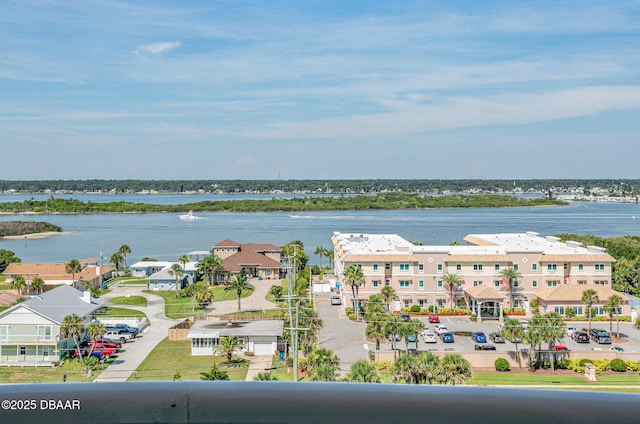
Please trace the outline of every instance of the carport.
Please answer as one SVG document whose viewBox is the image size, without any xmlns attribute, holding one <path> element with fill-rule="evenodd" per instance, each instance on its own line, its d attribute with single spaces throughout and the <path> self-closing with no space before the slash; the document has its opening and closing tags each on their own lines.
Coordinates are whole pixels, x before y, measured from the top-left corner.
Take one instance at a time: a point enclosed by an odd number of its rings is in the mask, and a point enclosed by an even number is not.
<svg viewBox="0 0 640 424">
<path fill-rule="evenodd" d="M 492 319 L 503 320 L 503 308 L 504 296 L 497 291 L 487 286 L 479 285 L 464 290 L 467 301 L 473 313 L 477 315 L 479 324 L 483 318 Z M 483 309 L 490 311 L 483 316 Z"/>
</svg>

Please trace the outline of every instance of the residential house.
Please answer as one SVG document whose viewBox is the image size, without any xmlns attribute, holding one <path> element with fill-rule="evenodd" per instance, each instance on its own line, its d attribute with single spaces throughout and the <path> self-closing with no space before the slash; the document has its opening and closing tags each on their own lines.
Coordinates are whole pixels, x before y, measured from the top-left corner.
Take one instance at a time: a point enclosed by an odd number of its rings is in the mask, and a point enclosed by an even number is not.
<svg viewBox="0 0 640 424">
<path fill-rule="evenodd" d="M 283 336 L 284 322 L 279 320 L 243 321 L 201 320 L 195 322 L 188 333 L 187 338 L 191 340 L 191 353 L 195 356 L 213 355 L 221 337 L 235 337 L 244 345 L 243 352 L 250 352 L 256 355 L 274 355 L 277 349 L 278 338 Z"/>
<path fill-rule="evenodd" d="M 90 324 L 95 318 L 95 312 L 104 307 L 90 296 L 89 290 L 82 292 L 67 285 L 61 285 L 21 303 L 15 305 L 0 313 L 0 365 L 49 365 L 61 359 L 67 349 L 73 349 L 73 341 L 62 339 L 60 332 L 61 325 L 65 317 L 72 314 L 76 314 L 83 319 L 86 325 Z"/>
<path fill-rule="evenodd" d="M 178 285 L 178 291 L 179 290 L 194 282 L 198 275 L 198 269 L 196 261 L 178 265 L 183 269 L 183 276 L 176 276 L 172 269 L 172 265 L 179 264 L 176 262 L 170 262 L 170 263 L 148 277 L 149 283 L 149 290 L 176 290 L 176 282 Z"/>
<path fill-rule="evenodd" d="M 582 301 L 583 292 L 588 289 L 592 289 L 597 293 L 598 300 L 592 304 L 592 316 L 594 317 L 599 315 L 608 316 L 608 312 L 605 308 L 606 301 L 613 295 L 617 295 L 623 299 L 623 304 L 616 315 L 631 315 L 631 309 L 629 305 L 629 298 L 625 295 L 605 286 L 599 285 L 561 285 L 541 290 L 535 293 L 539 303 L 539 309 L 540 313 L 556 312 L 562 315 L 566 314 L 568 308 L 572 308 L 575 316 L 588 316 L 587 306 Z"/>
<path fill-rule="evenodd" d="M 214 277 L 214 282 L 224 282 L 228 281 L 238 274 L 243 273 L 250 277 L 255 277 L 259 279 L 274 280 L 281 278 L 281 248 L 271 244 L 238 243 L 228 239 L 215 244 L 211 251 L 222 260 L 223 271 L 217 273 Z"/>
</svg>

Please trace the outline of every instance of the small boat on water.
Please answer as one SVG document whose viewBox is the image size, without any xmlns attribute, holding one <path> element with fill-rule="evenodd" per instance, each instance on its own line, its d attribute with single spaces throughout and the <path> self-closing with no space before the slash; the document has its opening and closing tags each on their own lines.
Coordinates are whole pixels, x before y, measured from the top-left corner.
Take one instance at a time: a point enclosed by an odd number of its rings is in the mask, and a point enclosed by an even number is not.
<svg viewBox="0 0 640 424">
<path fill-rule="evenodd" d="M 196 215 L 194 215 L 192 210 L 191 209 L 188 213 L 184 214 L 178 215 L 178 218 L 181 220 L 195 220 L 202 219 L 202 218 Z"/>
</svg>

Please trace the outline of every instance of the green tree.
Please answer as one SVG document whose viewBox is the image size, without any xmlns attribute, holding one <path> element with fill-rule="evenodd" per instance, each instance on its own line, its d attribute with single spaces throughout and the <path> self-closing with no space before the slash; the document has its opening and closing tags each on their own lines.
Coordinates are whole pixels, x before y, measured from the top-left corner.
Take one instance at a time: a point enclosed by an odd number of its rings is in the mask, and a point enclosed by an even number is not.
<svg viewBox="0 0 640 424">
<path fill-rule="evenodd" d="M 238 306 L 238 312 L 242 311 L 241 310 L 241 298 L 243 291 L 254 292 L 252 291 L 256 288 L 248 282 L 247 277 L 242 273 L 240 273 L 235 275 L 234 279 L 225 287 L 224 291 L 230 291 L 234 290 L 236 291 Z"/>
<path fill-rule="evenodd" d="M 619 324 L 620 308 L 624 305 L 624 301 L 622 297 L 613 293 L 606 301 L 604 307 L 608 314 L 610 319 L 610 333 L 613 334 L 612 327 L 613 319 L 613 315 L 616 314 L 617 320 L 617 331 L 616 333 L 617 337 L 620 337 L 619 328 Z"/>
<path fill-rule="evenodd" d="M 513 341 L 515 345 L 516 355 L 519 365 L 521 367 L 520 357 L 519 353 L 517 340 L 522 338 L 524 335 L 524 330 L 520 323 L 517 319 L 511 318 L 505 320 L 504 325 L 501 331 L 501 335 L 504 339 Z"/>
<path fill-rule="evenodd" d="M 451 306 L 451 310 L 454 310 L 455 292 L 462 283 L 462 279 L 458 275 L 454 273 L 447 273 L 443 275 L 442 280 L 448 287 L 450 294 Z"/>
<path fill-rule="evenodd" d="M 414 377 L 419 385 L 425 383 L 432 384 L 432 381 L 438 373 L 440 365 L 440 358 L 429 351 L 423 351 L 415 359 L 413 368 L 414 372 Z"/>
<path fill-rule="evenodd" d="M 64 318 L 60 328 L 60 332 L 61 336 L 65 339 L 71 339 L 74 343 L 79 354 L 80 359 L 82 354 L 79 344 L 83 334 L 84 330 L 84 324 L 83 320 L 79 316 L 75 314 L 71 314 Z"/>
<path fill-rule="evenodd" d="M 503 268 L 500 272 L 500 277 L 506 281 L 508 285 L 509 289 L 509 306 L 512 311 L 514 307 L 513 298 L 513 286 L 514 282 L 522 278 L 521 273 L 512 267 Z"/>
<path fill-rule="evenodd" d="M 549 359 L 552 372 L 554 371 L 555 361 L 555 354 L 554 345 L 564 337 L 566 329 L 566 325 L 562 316 L 555 312 L 551 312 L 540 317 L 534 322 L 534 326 L 537 327 L 537 331 L 539 332 L 541 341 L 548 344 Z"/>
<path fill-rule="evenodd" d="M 394 353 L 394 359 L 396 359 L 397 352 L 396 345 L 397 343 L 396 336 L 399 335 L 399 330 L 403 323 L 401 319 L 398 315 L 391 313 L 387 313 L 385 320 L 385 332 L 391 340 L 391 346 Z"/>
<path fill-rule="evenodd" d="M 345 381 L 351 382 L 370 383 L 381 383 L 382 381 L 380 374 L 370 362 L 366 360 L 357 360 L 352 366 L 350 370 L 345 377 Z"/>
<path fill-rule="evenodd" d="M 397 300 L 398 300 L 398 296 L 396 292 L 391 286 L 387 286 L 385 285 L 381 290 L 380 295 L 381 299 L 386 305 L 387 312 L 390 312 L 390 302 Z"/>
<path fill-rule="evenodd" d="M 365 278 L 361 268 L 356 265 L 352 264 L 347 267 L 344 272 L 345 285 L 351 287 L 354 300 L 354 311 L 359 319 L 361 315 L 361 311 L 360 304 L 358 296 L 360 287 L 364 286 L 365 282 Z"/>
<path fill-rule="evenodd" d="M 86 330 L 86 334 L 89 339 L 94 340 L 103 336 L 106 331 L 105 326 L 101 323 L 97 322 L 93 322 L 88 326 Z M 95 344 L 91 344 L 91 347 L 89 357 L 93 351 Z"/>
<path fill-rule="evenodd" d="M 118 251 L 118 253 L 122 256 L 123 260 L 123 269 L 125 276 L 127 273 L 127 263 L 126 261 L 127 255 L 131 253 L 131 248 L 126 244 L 122 244 L 124 245 L 121 245 Z"/>
<path fill-rule="evenodd" d="M 424 325 L 420 320 L 416 319 L 412 319 L 411 321 L 402 323 L 398 329 L 398 334 L 404 339 L 406 348 L 406 353 L 408 353 L 409 343 L 409 337 L 413 337 L 417 338 L 420 332 Z"/>
<path fill-rule="evenodd" d="M 45 284 L 44 280 L 40 277 L 35 277 L 31 282 L 31 288 L 35 290 L 36 290 L 37 293 L 42 294 Z"/>
<path fill-rule="evenodd" d="M 11 263 L 20 263 L 21 259 L 15 256 L 15 253 L 11 251 L 3 249 L 0 249 L 0 273 L 3 273 L 7 266 Z"/>
<path fill-rule="evenodd" d="M 254 378 L 254 381 L 278 381 L 278 378 L 275 376 L 270 372 L 266 371 L 267 372 L 261 372 L 257 374 Z"/>
<path fill-rule="evenodd" d="M 340 362 L 339 359 L 334 352 L 328 349 L 321 348 L 319 349 L 315 349 L 308 355 L 307 362 L 307 367 L 308 377 L 313 381 L 335 381 L 337 377 L 337 373 Z"/>
<path fill-rule="evenodd" d="M 392 381 L 396 382 L 404 380 L 406 384 L 417 384 L 417 380 L 415 376 L 415 364 L 416 360 L 414 356 L 405 353 L 400 355 L 396 360 L 392 368 L 391 373 Z"/>
<path fill-rule="evenodd" d="M 322 270 L 322 259 L 325 254 L 326 250 L 324 247 L 320 246 L 319 246 L 313 251 L 314 255 L 318 255 L 320 259 L 320 267 Z"/>
<path fill-rule="evenodd" d="M 214 362 L 209 372 L 204 372 L 200 373 L 201 375 L 201 380 L 212 381 L 217 380 L 226 381 L 230 380 L 229 376 L 227 372 L 219 368 L 219 366 Z"/>
<path fill-rule="evenodd" d="M 205 276 L 205 279 L 208 285 L 213 285 L 217 273 L 223 270 L 222 264 L 222 260 L 216 255 L 212 253 L 211 255 L 206 257 L 198 263 L 198 271 Z"/>
<path fill-rule="evenodd" d="M 314 346 L 317 344 L 319 331 L 322 327 L 323 323 L 318 314 L 314 309 L 312 304 L 305 300 L 301 300 L 300 307 L 298 311 L 299 315 L 298 315 L 300 324 L 308 330 L 299 333 L 298 340 L 302 349 L 307 353 L 311 352 Z"/>
<path fill-rule="evenodd" d="M 186 255 L 181 255 L 178 259 L 178 263 L 180 263 L 184 271 L 186 272 L 186 263 L 188 263 L 190 262 L 190 258 Z"/>
<path fill-rule="evenodd" d="M 227 357 L 227 362 L 231 362 L 235 351 L 244 348 L 244 344 L 239 341 L 235 336 L 229 336 L 225 337 L 220 337 L 218 344 L 214 349 L 214 353 L 220 354 Z"/>
<path fill-rule="evenodd" d="M 26 286 L 26 282 L 23 276 L 19 274 L 14 276 L 13 276 L 12 280 L 11 278 L 10 288 L 14 290 L 18 290 L 19 295 L 22 296 L 22 291 Z"/>
<path fill-rule="evenodd" d="M 470 363 L 459 354 L 445 354 L 442 358 L 439 364 L 438 371 L 438 379 L 445 384 L 450 384 L 454 385 L 457 383 L 464 383 L 473 376 L 471 369 Z"/>
<path fill-rule="evenodd" d="M 181 282 L 183 275 L 184 277 L 184 271 L 182 267 L 178 264 L 174 263 L 167 271 L 169 275 L 174 277 L 175 279 L 175 296 L 177 300 L 179 298 L 180 286 L 180 280 Z"/>
<path fill-rule="evenodd" d="M 116 275 L 119 275 L 120 264 L 122 264 L 124 260 L 124 259 L 121 253 L 115 252 L 110 257 L 110 261 L 114 266 L 116 271 Z"/>
<path fill-rule="evenodd" d="M 65 272 L 69 274 L 72 274 L 72 286 L 75 288 L 79 288 L 76 282 L 75 277 L 76 274 L 81 272 L 82 271 L 82 267 L 80 263 L 77 259 L 70 259 L 65 265 Z"/>
<path fill-rule="evenodd" d="M 588 313 L 589 327 L 589 332 L 591 329 L 592 318 L 593 308 L 593 304 L 599 301 L 599 296 L 596 290 L 591 288 L 583 291 L 581 299 L 581 303 L 585 305 Z"/>
<path fill-rule="evenodd" d="M 299 240 L 295 240 L 288 243 L 283 247 L 281 252 L 284 257 L 288 257 L 295 258 L 295 263 L 296 271 L 301 271 L 307 266 L 308 258 L 304 250 L 304 244 Z"/>
</svg>

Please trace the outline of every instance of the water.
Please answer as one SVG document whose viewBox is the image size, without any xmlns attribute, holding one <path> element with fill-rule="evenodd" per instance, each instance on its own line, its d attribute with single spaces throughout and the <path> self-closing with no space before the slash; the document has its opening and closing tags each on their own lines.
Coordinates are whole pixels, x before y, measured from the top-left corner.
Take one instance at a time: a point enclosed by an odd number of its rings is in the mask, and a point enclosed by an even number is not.
<svg viewBox="0 0 640 424">
<path fill-rule="evenodd" d="M 23 262 L 65 262 L 70 259 L 99 258 L 102 249 L 106 261 L 123 244 L 129 245 L 132 251 L 126 260 L 130 264 L 144 257 L 151 257 L 160 260 L 176 260 L 179 256 L 195 250 L 210 250 L 215 243 L 227 239 L 239 242 L 269 243 L 283 245 L 293 240 L 301 240 L 313 264 L 320 260 L 313 252 L 318 245 L 330 249 L 332 232 L 357 233 L 396 233 L 409 240 L 429 244 L 448 244 L 454 241 L 462 242 L 463 237 L 471 233 L 487 233 L 537 231 L 542 235 L 561 233 L 589 234 L 605 237 L 640 234 L 640 206 L 633 204 L 576 203 L 568 206 L 529 208 L 412 210 L 390 211 L 349 211 L 282 213 L 197 213 L 203 219 L 192 221 L 180 221 L 175 214 L 28 215 L 0 215 L 0 221 L 21 220 L 45 221 L 58 225 L 71 234 L 32 240 L 0 240 L 0 249 L 12 250 Z M 128 200 L 130 196 L 139 196 L 151 203 L 162 203 L 157 199 L 180 204 L 205 199 L 202 195 L 92 195 L 104 201 Z M 261 198 L 254 195 L 245 195 L 249 198 Z M 88 199 L 76 195 L 81 201 Z"/>
</svg>

